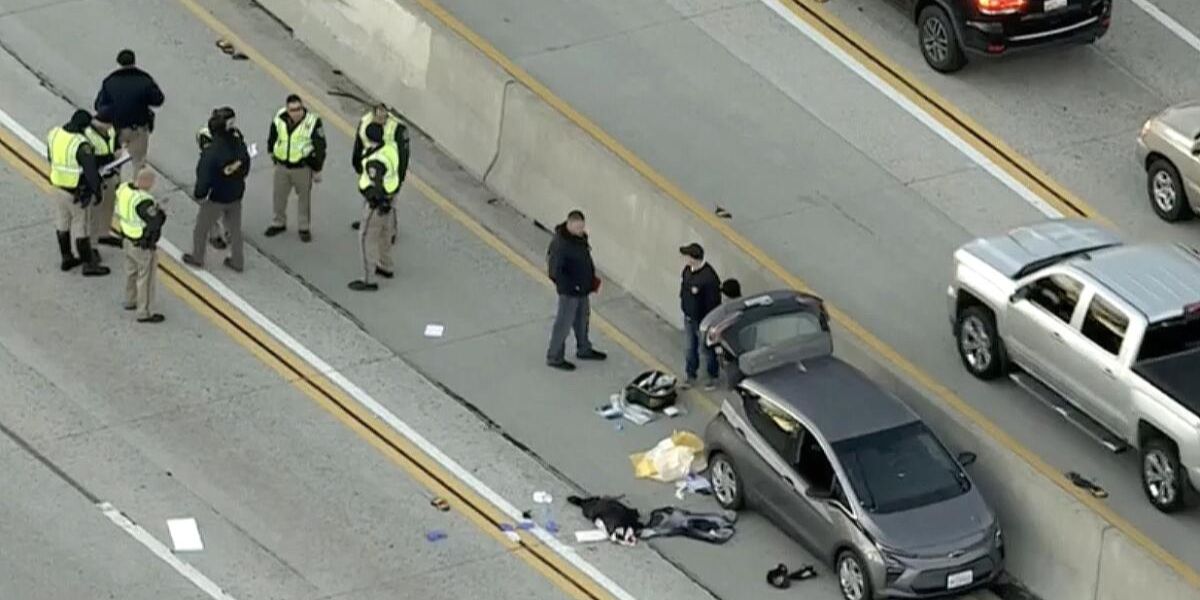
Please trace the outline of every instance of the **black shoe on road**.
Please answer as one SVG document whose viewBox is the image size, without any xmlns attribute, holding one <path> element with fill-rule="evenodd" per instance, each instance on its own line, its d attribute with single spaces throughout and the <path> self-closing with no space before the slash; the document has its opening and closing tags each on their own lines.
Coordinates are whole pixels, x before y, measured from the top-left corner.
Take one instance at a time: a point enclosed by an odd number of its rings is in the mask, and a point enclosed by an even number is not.
<svg viewBox="0 0 1200 600">
<path fill-rule="evenodd" d="M 385 270 L 379 267 L 375 268 L 375 274 L 384 278 L 391 279 L 394 277 L 394 273 L 390 271 Z"/>
<path fill-rule="evenodd" d="M 310 231 L 299 231 L 299 237 L 301 241 L 306 243 L 311 242 L 312 236 Z"/>
<path fill-rule="evenodd" d="M 571 371 L 575 370 L 576 366 L 572 363 L 565 360 L 553 361 L 548 361 L 547 365 L 553 368 L 565 371 Z"/>
<path fill-rule="evenodd" d="M 267 237 L 273 237 L 278 235 L 286 231 L 286 226 L 280 226 L 272 225 L 265 230 L 264 235 Z"/>
<path fill-rule="evenodd" d="M 359 230 L 361 225 L 359 221 L 355 221 L 351 223 L 351 229 L 354 230 Z"/>
<path fill-rule="evenodd" d="M 365 282 L 361 280 L 355 280 L 348 284 L 349 289 L 356 291 L 378 291 L 378 284 Z"/>
<path fill-rule="evenodd" d="M 226 267 L 234 271 L 239 273 L 243 272 L 243 267 L 234 265 L 231 258 L 226 257 L 223 262 Z"/>
<path fill-rule="evenodd" d="M 105 276 L 110 274 L 110 270 L 108 267 L 98 264 L 87 264 L 85 263 L 82 270 L 83 276 L 88 277 Z"/>
<path fill-rule="evenodd" d="M 581 360 L 603 361 L 607 358 L 607 354 L 603 352 L 594 349 L 581 353 L 577 353 L 576 357 Z"/>
<path fill-rule="evenodd" d="M 182 254 L 182 261 L 187 264 L 199 268 L 203 268 L 203 263 L 197 260 L 193 255 L 189 253 Z"/>
<path fill-rule="evenodd" d="M 137 322 L 142 323 L 160 323 L 165 321 L 165 316 L 159 313 L 155 313 L 146 317 L 137 318 Z"/>
</svg>

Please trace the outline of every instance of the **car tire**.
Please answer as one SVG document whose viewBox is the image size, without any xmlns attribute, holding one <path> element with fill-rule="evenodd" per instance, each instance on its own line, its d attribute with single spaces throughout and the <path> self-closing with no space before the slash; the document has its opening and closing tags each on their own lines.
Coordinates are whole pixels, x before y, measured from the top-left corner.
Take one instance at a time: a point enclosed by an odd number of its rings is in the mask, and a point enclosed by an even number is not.
<svg viewBox="0 0 1200 600">
<path fill-rule="evenodd" d="M 960 70 L 967 62 L 951 18 L 941 7 L 930 5 L 921 10 L 918 19 L 918 42 L 922 55 L 929 66 L 940 73 L 951 73 Z"/>
<path fill-rule="evenodd" d="M 1185 508 L 1190 484 L 1186 471 L 1181 464 L 1177 448 L 1173 442 L 1163 437 L 1154 437 L 1144 443 L 1141 450 L 1142 478 L 1143 490 L 1148 500 L 1160 511 L 1166 513 L 1173 513 Z"/>
<path fill-rule="evenodd" d="M 838 583 L 838 587 L 844 600 L 870 600 L 874 598 L 869 572 L 865 564 L 858 554 L 851 550 L 844 550 L 837 555 L 834 568 Z"/>
<path fill-rule="evenodd" d="M 1182 180 L 1178 171 L 1170 161 L 1164 158 L 1156 158 L 1151 162 L 1147 171 L 1147 191 L 1151 205 L 1155 213 L 1164 221 L 1173 222 L 1190 219 L 1193 214 Z"/>
<path fill-rule="evenodd" d="M 973 376 L 982 380 L 992 380 L 1003 374 L 1007 369 L 1007 357 L 997 329 L 994 313 L 986 308 L 979 306 L 972 306 L 959 311 L 956 326 L 956 346 L 963 365 Z"/>
<path fill-rule="evenodd" d="M 718 452 L 710 456 L 708 471 L 709 483 L 712 488 L 714 497 L 722 508 L 735 511 L 739 510 L 745 506 L 745 498 L 743 488 L 743 483 L 730 457 L 724 453 Z"/>
</svg>

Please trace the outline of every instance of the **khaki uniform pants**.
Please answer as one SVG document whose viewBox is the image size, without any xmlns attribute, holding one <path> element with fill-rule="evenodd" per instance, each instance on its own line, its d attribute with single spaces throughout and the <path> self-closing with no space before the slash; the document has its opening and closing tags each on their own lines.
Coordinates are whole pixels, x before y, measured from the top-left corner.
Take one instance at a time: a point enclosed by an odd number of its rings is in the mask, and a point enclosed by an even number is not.
<svg viewBox="0 0 1200 600">
<path fill-rule="evenodd" d="M 373 281 L 375 268 L 378 267 L 386 271 L 395 272 L 391 256 L 391 251 L 397 230 L 396 210 L 393 198 L 393 208 L 386 214 L 382 214 L 364 202 L 364 210 L 360 228 L 360 247 L 364 272 L 363 281 L 369 283 Z"/>
<path fill-rule="evenodd" d="M 130 164 L 132 168 L 132 172 L 134 176 L 146 163 L 146 159 L 148 152 L 149 129 L 145 127 L 137 127 L 135 128 L 118 130 L 117 135 L 118 144 L 125 146 L 131 156 Z"/>
<path fill-rule="evenodd" d="M 115 205 L 115 192 L 119 182 L 119 177 L 102 178 L 101 203 L 96 206 L 90 206 L 86 211 L 90 213 L 89 234 L 92 245 L 96 246 L 99 238 L 111 236 L 112 221 Z"/>
<path fill-rule="evenodd" d="M 219 219 L 228 235 L 228 242 L 230 250 L 230 261 L 233 267 L 241 269 L 244 265 L 243 250 L 243 240 L 241 226 L 242 200 L 226 204 L 208 201 L 200 202 L 193 233 L 193 243 L 192 256 L 201 263 L 205 260 L 207 238 Z"/>
<path fill-rule="evenodd" d="M 156 250 L 152 248 L 143 248 L 136 246 L 132 240 L 124 239 L 126 281 L 125 302 L 125 307 L 136 307 L 136 318 L 147 318 L 151 316 L 150 305 L 153 300 L 157 259 Z"/>
<path fill-rule="evenodd" d="M 56 230 L 60 232 L 70 232 L 72 241 L 88 237 L 90 231 L 89 210 L 82 207 L 75 199 L 71 192 L 59 189 L 55 195 L 55 211 L 54 218 Z"/>
<path fill-rule="evenodd" d="M 298 230 L 303 231 L 310 231 L 311 207 L 311 196 L 313 184 L 313 171 L 307 167 L 294 168 L 290 169 L 276 164 L 273 181 L 273 226 L 285 227 L 287 222 L 286 211 L 290 194 L 295 189 L 298 199 L 297 216 Z"/>
</svg>

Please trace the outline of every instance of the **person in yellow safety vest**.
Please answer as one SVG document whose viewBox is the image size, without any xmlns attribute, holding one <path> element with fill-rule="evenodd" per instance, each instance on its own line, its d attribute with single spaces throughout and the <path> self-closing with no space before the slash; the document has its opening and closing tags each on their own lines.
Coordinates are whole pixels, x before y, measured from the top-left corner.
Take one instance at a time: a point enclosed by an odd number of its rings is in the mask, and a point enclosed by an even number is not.
<svg viewBox="0 0 1200 600">
<path fill-rule="evenodd" d="M 298 201 L 297 220 L 300 239 L 304 242 L 311 242 L 311 199 L 313 184 L 319 183 L 326 155 L 326 141 L 320 116 L 308 111 L 299 95 L 292 94 L 287 97 L 285 107 L 278 111 L 272 120 L 267 141 L 275 164 L 273 183 L 273 216 L 272 223 L 265 232 L 265 236 L 272 237 L 286 231 L 286 210 L 291 190 L 296 190 Z"/>
<path fill-rule="evenodd" d="M 137 321 L 143 323 L 160 323 L 166 319 L 162 314 L 150 312 L 150 305 L 153 300 L 157 262 L 156 250 L 166 216 L 150 191 L 155 183 L 155 174 L 149 168 L 144 168 L 136 173 L 133 181 L 120 184 L 116 192 L 116 211 L 124 241 L 126 282 L 124 309 L 131 311 L 136 310 Z"/>
<path fill-rule="evenodd" d="M 245 138 L 240 130 L 230 125 L 236 115 L 231 107 L 221 107 L 213 110 L 210 116 L 210 121 L 214 118 L 218 118 L 226 122 L 227 129 L 237 140 L 241 141 Z M 230 233 L 225 229 L 223 221 L 218 220 L 214 225 L 208 243 L 214 248 L 220 250 L 224 249 L 228 246 L 230 239 Z M 197 132 L 196 137 L 201 154 L 213 141 L 212 133 L 207 124 Z"/>
<path fill-rule="evenodd" d="M 62 191 L 55 200 L 55 225 L 61 257 L 61 270 L 66 272 L 83 263 L 83 276 L 100 276 L 109 274 L 109 269 L 99 264 L 98 255 L 91 246 L 88 208 L 100 200 L 102 185 L 94 149 L 84 132 L 93 119 L 87 111 L 77 110 L 66 125 L 53 128 L 47 135 L 47 157 L 50 164 L 50 180 L 52 185 Z M 79 254 L 77 259 L 72 252 L 72 239 Z"/>
<path fill-rule="evenodd" d="M 115 199 L 115 190 L 120 181 L 120 168 L 115 168 L 108 171 L 101 171 L 101 199 L 99 204 L 92 207 L 90 218 L 90 241 L 93 246 L 102 245 L 121 247 L 121 239 L 111 234 Z M 117 134 L 107 108 L 96 113 L 93 117 L 91 123 L 83 132 L 93 147 L 98 169 L 115 161 L 118 149 Z"/>
<path fill-rule="evenodd" d="M 409 141 L 405 125 L 396 117 L 392 115 L 385 103 L 378 103 L 360 119 L 352 152 L 351 163 L 353 168 L 357 174 L 361 175 L 363 154 L 369 144 L 366 138 L 366 127 L 373 122 L 383 126 L 383 138 L 386 143 L 395 143 L 399 151 L 400 164 L 399 169 L 401 184 L 403 184 L 407 172 L 410 154 Z M 361 222 L 357 220 L 351 223 L 351 229 L 358 230 Z"/>
<path fill-rule="evenodd" d="M 400 158 L 396 143 L 385 143 L 383 135 L 384 127 L 377 123 L 371 123 L 366 126 L 367 149 L 362 159 L 358 188 L 364 199 L 364 205 L 360 238 L 360 247 L 362 258 L 363 278 L 350 283 L 349 288 L 356 291 L 373 291 L 378 289 L 378 284 L 373 281 L 372 274 L 391 279 L 394 275 L 391 257 L 397 226 L 394 202 L 400 187 Z"/>
</svg>

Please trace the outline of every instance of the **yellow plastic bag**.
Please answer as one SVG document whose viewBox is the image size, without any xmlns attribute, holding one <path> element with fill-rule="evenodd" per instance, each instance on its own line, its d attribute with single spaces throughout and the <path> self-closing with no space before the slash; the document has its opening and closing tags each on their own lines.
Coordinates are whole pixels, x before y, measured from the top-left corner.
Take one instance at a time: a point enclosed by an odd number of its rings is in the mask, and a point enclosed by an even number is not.
<svg viewBox="0 0 1200 600">
<path fill-rule="evenodd" d="M 633 454 L 629 457 L 633 465 L 635 477 L 653 479 L 666 482 L 679 480 L 691 473 L 703 470 L 705 463 L 703 452 L 704 445 L 702 439 L 693 433 L 686 431 L 674 431 L 670 437 L 661 441 L 653 448 L 648 451 Z"/>
</svg>

